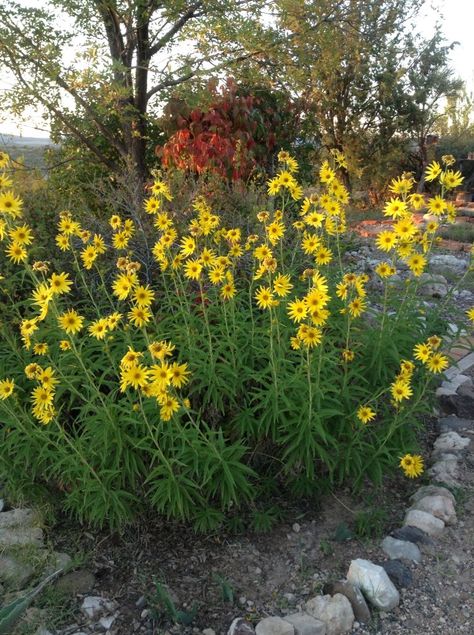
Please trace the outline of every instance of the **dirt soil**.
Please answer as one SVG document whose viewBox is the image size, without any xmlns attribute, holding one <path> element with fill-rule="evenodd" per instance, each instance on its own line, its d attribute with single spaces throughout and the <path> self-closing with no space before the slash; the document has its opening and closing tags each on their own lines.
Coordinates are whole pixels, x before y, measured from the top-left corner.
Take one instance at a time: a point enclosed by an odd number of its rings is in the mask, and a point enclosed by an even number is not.
<svg viewBox="0 0 474 635">
<path fill-rule="evenodd" d="M 55 549 L 72 553 L 81 551 L 89 555 L 86 566 L 95 574 L 96 582 L 92 594 L 105 596 L 117 602 L 120 614 L 109 633 L 117 635 L 175 633 L 199 633 L 206 628 L 213 628 L 217 635 L 225 635 L 233 618 L 242 615 L 255 622 L 268 615 L 283 615 L 297 611 L 304 601 L 321 592 L 324 583 L 345 577 L 352 558 L 366 558 L 378 563 L 386 559 L 379 546 L 380 540 L 392 529 L 401 526 L 410 494 L 422 483 L 407 481 L 401 477 L 386 484 L 382 491 L 376 492 L 368 486 L 358 497 L 345 490 L 329 494 L 312 507 L 303 508 L 287 503 L 283 505 L 285 518 L 268 533 L 257 533 L 246 530 L 243 534 L 215 533 L 208 535 L 196 535 L 187 527 L 150 519 L 121 537 L 101 533 L 81 532 L 70 524 L 61 523 L 50 532 Z M 474 634 L 474 442 L 463 466 L 463 488 L 455 492 L 457 499 L 458 525 L 447 528 L 432 554 L 425 554 L 421 565 L 411 565 L 415 584 L 407 589 L 401 589 L 401 605 L 389 613 L 374 613 L 371 625 L 356 624 L 352 632 L 361 635 L 439 635 Z M 191 626 L 173 625 L 153 599 L 154 579 L 166 586 L 178 609 L 197 612 Z M 426 439 L 426 457 L 436 436 L 434 420 L 428 423 Z M 336 540 L 341 529 L 350 529 L 353 536 L 346 540 Z M 88 627 L 80 616 L 79 610 L 74 619 L 78 625 Z"/>
</svg>

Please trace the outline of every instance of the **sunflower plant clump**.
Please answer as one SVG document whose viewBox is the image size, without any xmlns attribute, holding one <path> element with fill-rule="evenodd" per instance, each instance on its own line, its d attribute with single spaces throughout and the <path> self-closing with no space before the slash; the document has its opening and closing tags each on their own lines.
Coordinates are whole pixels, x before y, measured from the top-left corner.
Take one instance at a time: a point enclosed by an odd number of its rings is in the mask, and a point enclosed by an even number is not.
<svg viewBox="0 0 474 635">
<path fill-rule="evenodd" d="M 432 380 L 448 365 L 436 316 L 420 316 L 416 292 L 440 223 L 454 218 L 455 210 L 448 196 L 462 177 L 433 163 L 426 178 L 440 182 L 440 193 L 428 200 L 428 208 L 440 219 L 421 230 L 412 214 L 424 204 L 408 174 L 393 182 L 385 213 L 394 224 L 376 238 L 388 259 L 368 273 L 357 273 L 345 264 L 346 207 L 350 198 L 337 173 L 346 165 L 343 154 L 334 151 L 320 168 L 318 186 L 307 196 L 297 180 L 298 164 L 282 150 L 278 174 L 268 182 L 268 205 L 243 226 L 223 226 L 220 216 L 202 196 L 196 199 L 188 217 L 173 207 L 173 196 L 166 182 L 157 177 L 149 187 L 141 219 L 112 215 L 106 227 L 86 228 L 67 210 L 59 217 L 55 244 L 64 257 L 64 270 L 53 271 L 46 259 L 52 248 L 34 244 L 35 229 L 22 221 L 22 201 L 13 193 L 7 174 L 0 174 L 0 235 L 4 259 L 15 266 L 13 274 L 1 281 L 3 312 L 1 331 L 0 392 L 0 472 L 12 488 L 48 493 L 60 491 L 67 511 L 89 522 L 118 528 L 149 508 L 172 518 L 190 520 L 201 530 L 219 526 L 227 514 L 246 504 L 258 505 L 263 481 L 303 496 L 344 480 L 360 487 L 367 477 L 379 483 L 387 472 L 400 466 L 409 478 L 422 474 L 423 458 L 416 454 L 417 415 L 425 410 Z M 390 283 L 402 261 L 412 271 L 403 292 Z M 383 296 L 370 298 L 372 281 L 383 282 Z M 0 169 L 8 167 L 8 156 L 0 156 Z"/>
</svg>

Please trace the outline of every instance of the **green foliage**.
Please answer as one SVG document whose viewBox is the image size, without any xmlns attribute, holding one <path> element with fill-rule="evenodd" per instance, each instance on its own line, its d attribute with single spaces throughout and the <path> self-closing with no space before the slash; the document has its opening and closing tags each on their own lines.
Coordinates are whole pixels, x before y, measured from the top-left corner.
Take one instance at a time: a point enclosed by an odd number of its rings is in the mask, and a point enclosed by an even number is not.
<svg viewBox="0 0 474 635">
<path fill-rule="evenodd" d="M 333 546 L 332 545 L 330 541 L 323 539 L 322 539 L 319 544 L 319 548 L 321 552 L 322 552 L 324 556 L 332 556 L 334 552 Z"/>
<path fill-rule="evenodd" d="M 166 587 L 155 579 L 154 582 L 154 590 L 152 595 L 149 599 L 150 606 L 155 619 L 166 619 L 171 621 L 174 623 L 186 626 L 191 624 L 195 619 L 197 612 L 197 607 L 193 607 L 192 611 L 182 611 L 177 608 Z"/>
<path fill-rule="evenodd" d="M 223 577 L 215 573 L 214 578 L 216 582 L 220 588 L 222 598 L 224 602 L 228 602 L 232 604 L 235 602 L 235 594 L 233 586 Z"/>
<path fill-rule="evenodd" d="M 12 628 L 22 616 L 34 600 L 41 592 L 44 588 L 57 578 L 60 572 L 55 572 L 45 579 L 33 589 L 7 605 L 0 607 L 0 635 L 8 635 L 12 632 Z"/>
<path fill-rule="evenodd" d="M 420 317 L 417 276 L 411 274 L 403 290 L 380 279 L 383 292 L 372 299 L 368 276 L 353 272 L 343 258 L 345 217 L 342 203 L 330 191 L 345 200 L 348 193 L 327 163 L 331 182 L 318 185 L 318 197 L 304 199 L 293 176 L 283 168 L 269 186 L 278 190 L 266 207 L 272 209 L 238 226 L 217 215 L 202 197 L 194 201 L 194 213 L 176 205 L 166 183 L 157 179 L 147 205 L 157 205 L 154 227 L 144 212 L 131 224 L 129 218 L 110 218 L 110 226 L 91 227 L 66 214 L 61 216 L 59 241 L 66 239 L 61 279 L 70 279 L 71 291 L 54 292 L 53 276 L 39 257 L 53 259 L 37 242 L 27 245 L 31 260 L 15 266 L 6 258 L 11 275 L 2 283 L 2 328 L 0 332 L 0 472 L 11 491 L 57 498 L 67 512 L 85 522 L 118 529 L 144 512 L 154 511 L 167 518 L 190 522 L 197 531 L 216 531 L 226 522 L 239 531 L 247 521 L 254 531 L 267 531 L 282 518 L 280 509 L 268 501 L 282 492 L 309 498 L 343 482 L 361 489 L 367 478 L 378 484 L 399 464 L 401 454 L 415 450 L 419 414 L 429 410 L 433 374 L 421 363 L 414 364 L 407 376 L 402 364 L 413 359 L 414 345 L 446 328 L 434 311 Z M 391 388 L 401 376 L 413 394 L 394 403 Z M 73 334 L 63 322 L 68 311 L 76 311 L 85 324 Z M 363 422 L 358 409 L 371 405 L 376 421 Z M 22 228 L 6 214 L 6 237 Z M 291 157 L 281 156 L 282 167 L 295 171 Z M 393 262 L 410 261 L 403 251 L 393 254 Z M 301 318 L 292 311 L 301 302 L 306 314 Z M 152 294 L 142 307 L 137 293 Z M 276 285 L 283 279 L 290 286 L 281 293 Z M 315 246 L 305 244 L 314 231 Z M 275 239 L 269 228 L 284 233 Z M 36 297 L 46 288 L 46 300 Z M 85 258 L 92 248 L 93 263 Z"/>
<path fill-rule="evenodd" d="M 387 511 L 382 508 L 373 507 L 367 510 L 358 511 L 355 516 L 355 533 L 358 538 L 367 540 L 380 538 L 384 533 L 384 532 L 388 518 Z"/>
<path fill-rule="evenodd" d="M 345 522 L 341 522 L 336 528 L 334 533 L 333 540 L 337 542 L 344 542 L 353 539 L 353 532 L 349 528 Z"/>
</svg>

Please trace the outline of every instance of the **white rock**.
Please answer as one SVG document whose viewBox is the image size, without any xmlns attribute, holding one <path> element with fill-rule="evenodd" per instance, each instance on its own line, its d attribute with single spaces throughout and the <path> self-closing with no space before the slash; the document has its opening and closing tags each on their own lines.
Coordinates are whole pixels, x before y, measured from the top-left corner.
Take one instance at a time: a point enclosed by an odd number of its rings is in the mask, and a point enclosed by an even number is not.
<svg viewBox="0 0 474 635">
<path fill-rule="evenodd" d="M 458 388 L 464 384 L 471 381 L 470 377 L 462 374 L 457 374 L 449 381 L 442 381 L 441 386 L 436 389 L 436 394 L 438 397 L 443 396 L 451 396 L 456 394 Z"/>
<path fill-rule="evenodd" d="M 435 464 L 428 470 L 428 474 L 436 481 L 450 485 L 457 485 L 458 481 L 457 480 L 459 476 L 457 455 L 452 454 L 445 454 L 437 460 Z"/>
<path fill-rule="evenodd" d="M 467 447 L 470 443 L 470 439 L 460 436 L 456 431 L 452 431 L 441 434 L 437 439 L 434 444 L 434 450 L 433 454 L 438 454 L 442 452 L 446 452 L 461 451 Z"/>
<path fill-rule="evenodd" d="M 5 508 L 5 503 L 3 499 L 1 497 L 0 499 L 0 512 L 3 512 L 4 506 Z"/>
<path fill-rule="evenodd" d="M 16 589 L 22 589 L 34 574 L 34 568 L 29 564 L 8 556 L 6 555 L 0 555 L 0 581 L 3 582 Z"/>
<path fill-rule="evenodd" d="M 410 509 L 405 516 L 404 525 L 417 527 L 429 535 L 435 537 L 441 535 L 445 526 L 444 522 L 438 518 L 427 512 L 415 509 Z"/>
<path fill-rule="evenodd" d="M 419 278 L 419 294 L 424 296 L 433 297 L 443 297 L 447 295 L 448 291 L 448 286 L 446 278 L 441 275 L 427 273 L 423 273 Z"/>
<path fill-rule="evenodd" d="M 471 368 L 474 364 L 474 352 L 472 352 L 460 359 L 457 363 L 457 367 L 459 370 L 459 372 L 463 372 Z"/>
<path fill-rule="evenodd" d="M 384 552 L 388 555 L 390 559 L 401 559 L 410 560 L 417 563 L 421 562 L 421 552 L 417 545 L 408 541 L 401 540 L 388 536 L 382 541 L 381 546 Z"/>
<path fill-rule="evenodd" d="M 410 498 L 414 503 L 426 496 L 443 496 L 451 500 L 454 505 L 456 501 L 455 498 L 451 491 L 446 488 L 438 486 L 432 485 L 425 486 L 421 486 L 415 493 L 410 496 Z"/>
<path fill-rule="evenodd" d="M 348 599 L 340 593 L 337 593 L 333 596 L 327 595 L 321 596 L 317 596 L 307 601 L 305 609 L 310 615 L 326 624 L 326 635 L 337 635 L 350 631 L 355 618 L 352 607 Z"/>
<path fill-rule="evenodd" d="M 25 508 L 26 509 L 16 509 L 0 513 L 0 529 L 7 529 L 15 527 L 27 528 L 36 526 L 39 522 L 39 514 L 33 510 Z"/>
<path fill-rule="evenodd" d="M 326 624 L 308 614 L 301 612 L 291 615 L 285 616 L 284 620 L 293 625 L 295 635 L 326 635 Z"/>
<path fill-rule="evenodd" d="M 467 260 L 459 258 L 453 255 L 447 254 L 438 254 L 431 256 L 429 260 L 430 268 L 435 274 L 439 271 L 442 273 L 444 269 L 448 268 L 460 273 L 466 270 L 468 265 Z"/>
<path fill-rule="evenodd" d="M 0 529 L 0 547 L 25 546 L 43 547 L 43 532 L 41 528 L 37 527 L 27 527 L 23 528 L 17 527 Z"/>
<path fill-rule="evenodd" d="M 347 576 L 348 581 L 360 588 L 371 604 L 383 611 L 391 610 L 399 604 L 400 597 L 398 592 L 383 568 L 367 560 L 361 559 L 356 559 L 351 562 Z"/>
<path fill-rule="evenodd" d="M 100 618 L 99 622 L 102 627 L 106 630 L 110 629 L 110 628 L 115 620 L 115 616 L 106 616 L 108 617 L 104 617 Z"/>
<path fill-rule="evenodd" d="M 89 596 L 85 597 L 81 606 L 82 610 L 89 618 L 93 619 L 97 619 L 105 613 L 109 613 L 115 609 L 115 603 L 112 602 L 100 596 Z"/>
<path fill-rule="evenodd" d="M 277 616 L 265 618 L 258 623 L 256 627 L 256 635 L 294 635 L 295 631 L 293 625 Z"/>
<path fill-rule="evenodd" d="M 447 524 L 455 524 L 457 521 L 455 509 L 451 500 L 443 496 L 435 495 L 429 495 L 417 501 L 412 507 L 412 509 L 419 510 L 429 513 L 445 522 Z"/>
</svg>

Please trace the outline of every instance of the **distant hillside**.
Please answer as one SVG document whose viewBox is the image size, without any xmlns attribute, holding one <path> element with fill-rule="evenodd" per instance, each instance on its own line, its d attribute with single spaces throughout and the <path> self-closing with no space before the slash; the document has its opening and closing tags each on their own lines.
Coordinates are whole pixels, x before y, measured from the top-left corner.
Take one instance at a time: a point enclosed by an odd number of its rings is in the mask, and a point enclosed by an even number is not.
<svg viewBox="0 0 474 635">
<path fill-rule="evenodd" d="M 56 147 L 47 136 L 46 138 L 25 137 L 7 134 L 0 134 L 0 151 L 6 151 L 15 161 L 22 157 L 25 165 L 29 167 L 41 169 L 45 167 L 44 153 L 47 148 Z"/>
</svg>

